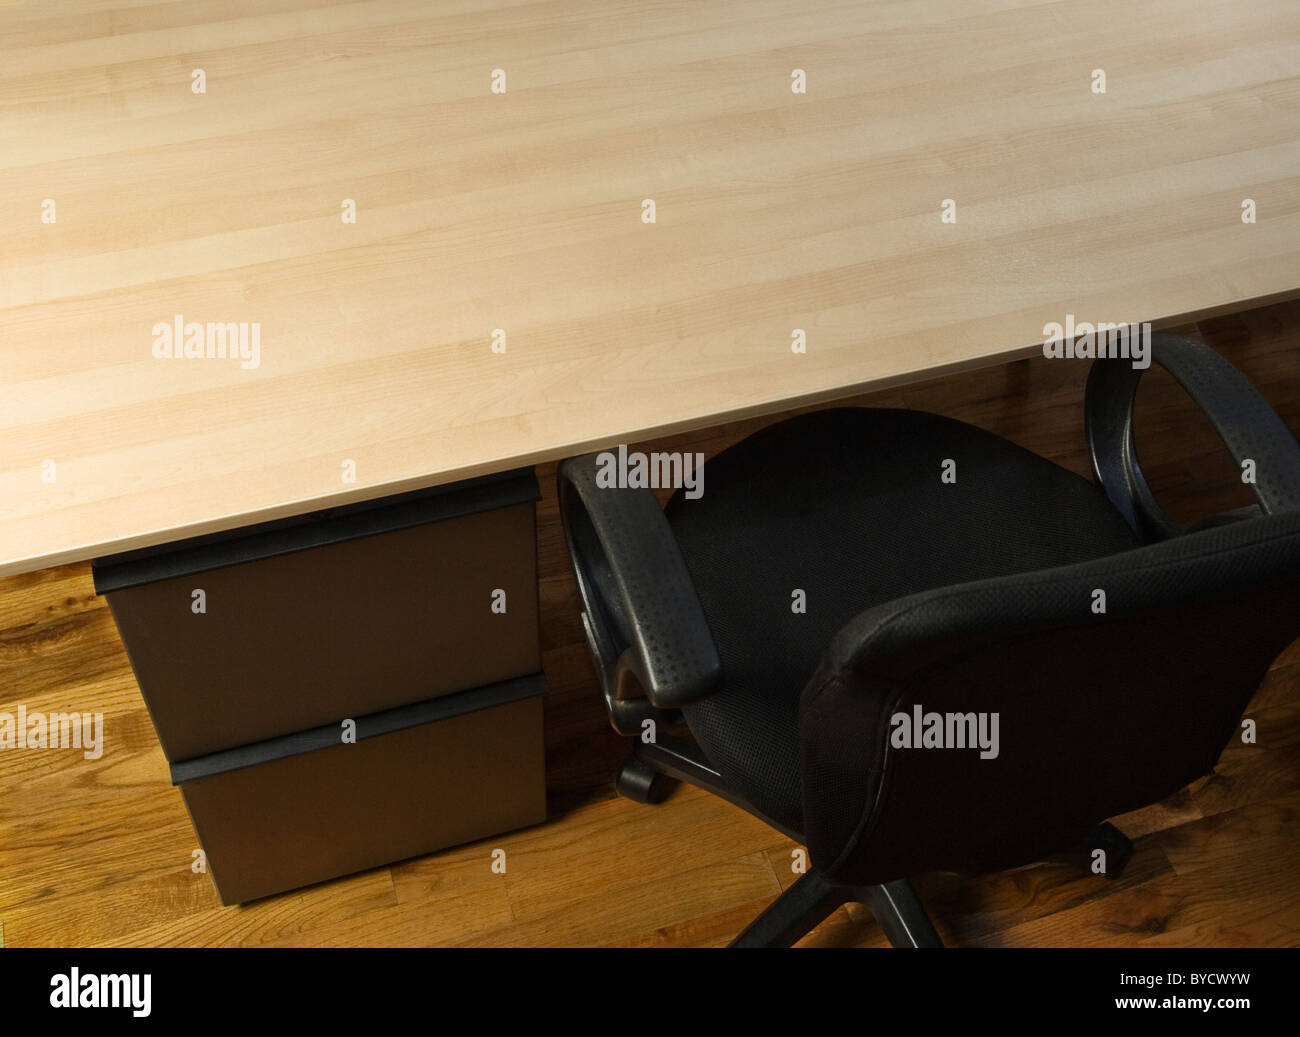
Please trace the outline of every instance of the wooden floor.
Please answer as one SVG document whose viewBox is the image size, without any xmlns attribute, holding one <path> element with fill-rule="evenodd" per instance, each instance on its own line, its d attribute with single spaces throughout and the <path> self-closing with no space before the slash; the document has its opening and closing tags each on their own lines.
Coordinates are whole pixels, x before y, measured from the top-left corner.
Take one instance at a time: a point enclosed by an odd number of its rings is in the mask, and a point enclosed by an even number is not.
<svg viewBox="0 0 1300 1037">
<path fill-rule="evenodd" d="M 695 789 L 681 788 L 661 807 L 644 807 L 614 797 L 611 778 L 627 747 L 606 725 L 586 653 L 554 503 L 553 466 L 538 471 L 545 491 L 539 527 L 544 663 L 552 691 L 546 708 L 551 819 L 546 825 L 239 908 L 220 907 L 209 877 L 190 871 L 195 840 L 104 602 L 94 595 L 87 565 L 0 580 L 0 710 L 103 711 L 108 745 L 101 760 L 87 763 L 77 751 L 0 750 L 0 945 L 715 945 L 725 943 L 793 880 L 790 842 L 739 810 Z M 974 880 L 929 875 L 916 883 L 945 941 L 961 945 L 1300 945 L 1300 860 L 1295 827 L 1300 808 L 1300 645 L 1298 641 L 1277 661 L 1247 711 L 1258 724 L 1258 745 L 1229 745 L 1215 774 L 1159 805 L 1117 820 L 1136 841 L 1136 853 L 1123 877 L 1111 882 L 1061 865 L 1042 865 Z M 1080 401 L 1086 365 L 1037 359 L 867 397 L 858 402 L 932 410 L 980 424 L 1079 472 L 1086 472 Z M 1139 448 L 1152 484 L 1175 518 L 1188 519 L 1249 500 L 1209 426 L 1163 374 L 1151 373 L 1140 394 Z M 1204 322 L 1196 331 L 1248 374 L 1294 430 L 1300 428 L 1300 303 Z M 866 910 L 851 906 L 832 915 L 804 944 L 877 946 L 884 940 Z M 717 451 L 765 422 L 752 421 L 665 440 L 652 448 Z M 499 846 L 507 851 L 507 874 L 493 874 L 489 854 Z"/>
</svg>

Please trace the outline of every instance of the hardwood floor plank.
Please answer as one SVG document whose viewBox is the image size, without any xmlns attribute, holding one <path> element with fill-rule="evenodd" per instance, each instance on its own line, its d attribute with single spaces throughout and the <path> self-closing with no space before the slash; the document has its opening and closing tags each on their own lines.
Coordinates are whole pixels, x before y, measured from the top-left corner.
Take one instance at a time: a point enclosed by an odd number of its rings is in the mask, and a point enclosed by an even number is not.
<svg viewBox="0 0 1300 1037">
<path fill-rule="evenodd" d="M 194 946 L 213 947 L 281 945 L 314 946 L 316 931 L 341 926 L 360 927 L 375 914 L 393 906 L 395 899 L 389 870 L 385 868 L 242 906 L 210 908 L 188 916 L 135 930 L 102 942 L 103 946 Z"/>
<path fill-rule="evenodd" d="M 640 881 L 628 883 L 616 892 L 602 890 L 510 925 L 450 941 L 454 946 L 586 946 L 623 943 L 653 927 L 668 925 L 775 895 L 778 884 L 761 850 L 734 861 L 659 873 L 649 869 L 640 870 Z"/>
<path fill-rule="evenodd" d="M 1129 946 L 1152 942 L 1173 945 L 1197 933 L 1237 934 L 1233 944 L 1300 944 L 1300 861 L 1295 853 L 1294 832 L 1300 796 L 1292 795 L 1271 803 L 1238 809 L 1184 825 L 1152 837 L 1172 864 L 1172 873 L 1160 875 L 1139 885 L 1004 930 L 974 942 L 1011 945 L 1032 944 L 1102 946 Z"/>
<path fill-rule="evenodd" d="M 519 922 L 554 913 L 568 904 L 586 900 L 602 891 L 612 899 L 636 895 L 636 889 L 658 874 L 705 870 L 740 858 L 771 835 L 768 827 L 738 808 L 694 787 L 679 786 L 664 804 L 652 807 L 616 798 L 586 806 L 565 817 L 563 826 L 539 826 L 516 837 L 506 883 Z"/>
</svg>

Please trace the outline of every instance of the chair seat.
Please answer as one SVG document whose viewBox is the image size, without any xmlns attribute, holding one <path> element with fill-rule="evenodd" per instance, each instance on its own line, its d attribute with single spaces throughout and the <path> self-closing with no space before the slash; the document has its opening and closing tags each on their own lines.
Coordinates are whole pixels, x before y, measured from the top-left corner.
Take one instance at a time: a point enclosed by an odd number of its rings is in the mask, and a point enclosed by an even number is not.
<svg viewBox="0 0 1300 1037">
<path fill-rule="evenodd" d="M 694 501 L 676 494 L 665 510 L 704 610 L 723 666 L 724 684 L 715 695 L 682 711 L 692 733 L 725 782 L 769 818 L 792 831 L 803 832 L 799 755 L 799 695 L 833 636 L 853 616 L 875 605 L 936 587 L 1085 561 L 1137 547 L 1135 536 L 1098 488 L 1064 468 L 977 427 L 924 412 L 841 407 L 803 415 L 765 428 L 706 463 L 703 495 Z"/>
</svg>

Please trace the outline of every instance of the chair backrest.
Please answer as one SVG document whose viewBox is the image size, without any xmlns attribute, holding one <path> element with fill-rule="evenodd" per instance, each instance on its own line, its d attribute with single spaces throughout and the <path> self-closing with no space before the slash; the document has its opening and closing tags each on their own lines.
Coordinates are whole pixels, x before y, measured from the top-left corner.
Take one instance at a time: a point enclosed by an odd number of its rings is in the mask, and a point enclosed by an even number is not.
<svg viewBox="0 0 1300 1037">
<path fill-rule="evenodd" d="M 854 617 L 838 634 L 801 698 L 801 750 L 805 831 L 813 861 L 843 881 L 872 884 L 935 870 L 975 873 L 1020 865 L 1078 844 L 1094 824 L 1164 798 L 1212 770 L 1273 659 L 1300 633 L 1300 512 L 1247 519 L 1084 563 L 942 588 L 889 602 Z"/>
</svg>

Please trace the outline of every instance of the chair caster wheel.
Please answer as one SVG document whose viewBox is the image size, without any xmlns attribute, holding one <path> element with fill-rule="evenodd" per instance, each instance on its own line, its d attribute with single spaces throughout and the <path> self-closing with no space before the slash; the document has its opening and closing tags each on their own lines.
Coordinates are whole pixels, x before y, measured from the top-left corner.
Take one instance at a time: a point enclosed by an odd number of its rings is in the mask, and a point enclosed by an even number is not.
<svg viewBox="0 0 1300 1037">
<path fill-rule="evenodd" d="M 1105 873 L 1106 879 L 1119 879 L 1135 851 L 1132 842 L 1110 823 L 1103 823 L 1092 830 L 1089 834 L 1089 840 L 1094 852 L 1098 850 L 1104 850 L 1106 863 Z"/>
<path fill-rule="evenodd" d="M 636 757 L 631 757 L 623 763 L 616 780 L 616 790 L 622 797 L 641 803 L 650 804 L 661 803 L 671 789 L 671 781 L 648 764 Z"/>
</svg>

